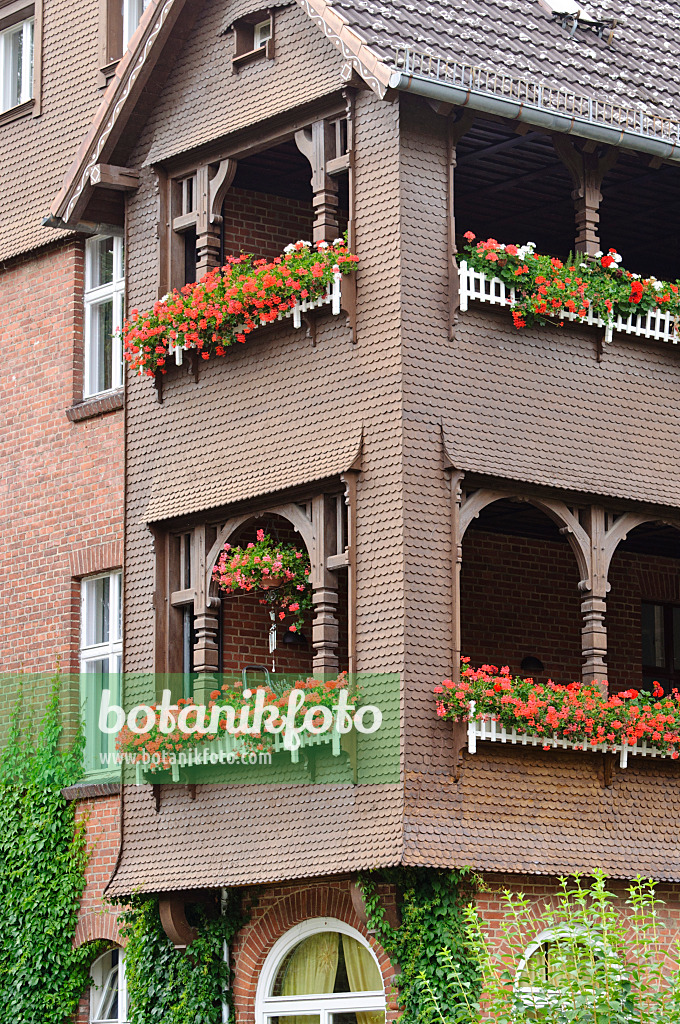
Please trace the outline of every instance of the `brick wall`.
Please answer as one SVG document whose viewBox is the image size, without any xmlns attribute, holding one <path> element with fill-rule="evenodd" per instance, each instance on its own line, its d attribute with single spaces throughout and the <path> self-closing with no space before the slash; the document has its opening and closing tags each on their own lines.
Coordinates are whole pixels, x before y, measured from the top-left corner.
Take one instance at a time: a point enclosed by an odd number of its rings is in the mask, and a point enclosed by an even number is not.
<svg viewBox="0 0 680 1024">
<path fill-rule="evenodd" d="M 312 234 L 313 213 L 311 203 L 237 188 L 232 188 L 227 194 L 223 208 L 225 247 L 225 255 L 237 255 L 243 252 L 253 253 L 259 257 L 270 258 L 280 255 L 286 245 L 299 239 L 311 240 Z"/>
<path fill-rule="evenodd" d="M 108 795 L 78 802 L 76 820 L 85 823 L 88 847 L 90 854 L 86 870 L 86 886 L 81 900 L 79 918 L 74 941 L 76 947 L 97 939 L 106 939 L 117 944 L 122 944 L 115 909 L 102 901 L 102 893 L 115 865 L 118 854 L 120 837 L 120 803 L 118 795 Z M 89 989 L 83 993 L 73 1024 L 89 1024 Z"/>
<path fill-rule="evenodd" d="M 236 1024 L 255 1024 L 254 1009 L 258 979 L 267 956 L 276 941 L 296 924 L 318 917 L 333 917 L 349 924 L 368 939 L 380 965 L 387 998 L 386 1024 L 392 1024 L 397 1019 L 396 996 L 392 983 L 396 973 L 384 951 L 357 918 L 350 899 L 349 880 L 333 880 L 272 886 L 260 891 L 250 913 L 250 921 L 240 932 L 232 948 L 234 972 L 234 999 L 236 1007 Z M 385 887 L 383 894 L 385 903 L 394 902 L 394 893 Z"/>
<path fill-rule="evenodd" d="M 502 898 L 505 889 L 517 894 L 524 893 L 538 914 L 547 901 L 551 901 L 559 891 L 559 885 L 556 879 L 514 875 L 490 874 L 484 876 L 485 890 L 477 894 L 476 903 L 484 924 L 484 929 L 493 948 L 500 952 L 506 948 L 502 923 L 507 914 Z M 660 882 L 655 893 L 662 902 L 657 909 L 661 932 L 668 928 L 669 945 L 676 943 L 680 935 L 680 885 Z M 626 903 L 625 882 L 609 880 L 606 886 L 616 897 L 622 912 L 629 916 L 630 908 Z"/>
<path fill-rule="evenodd" d="M 579 575 L 573 553 L 568 544 L 469 529 L 464 539 L 461 583 L 462 652 L 476 665 L 488 662 L 498 666 L 508 664 L 512 672 L 519 672 L 522 659 L 531 654 L 544 663 L 546 675 L 563 684 L 581 678 L 581 628 L 580 597 L 577 587 Z M 676 559 L 645 555 L 618 550 L 613 557 L 609 576 L 612 587 L 607 599 L 608 669 L 610 688 L 615 691 L 642 684 L 640 607 L 642 600 L 680 602 L 680 569 Z"/>
<path fill-rule="evenodd" d="M 3 601 L 0 608 L 0 662 L 3 671 L 52 672 L 60 658 L 62 669 L 73 670 L 77 667 L 79 586 L 74 582 L 73 560 L 84 558 L 96 570 L 113 567 L 96 563 L 116 549 L 119 565 L 122 536 L 123 420 L 120 411 L 71 424 L 65 414 L 82 388 L 82 316 L 83 250 L 79 242 L 69 242 L 10 264 L 0 275 L 0 335 L 3 340 L 2 380 L 4 427 L 1 460 L 0 520 L 3 539 L 0 556 Z M 95 549 L 95 558 L 84 556 L 89 548 Z M 0 707 L 0 729 L 6 707 Z"/>
</svg>

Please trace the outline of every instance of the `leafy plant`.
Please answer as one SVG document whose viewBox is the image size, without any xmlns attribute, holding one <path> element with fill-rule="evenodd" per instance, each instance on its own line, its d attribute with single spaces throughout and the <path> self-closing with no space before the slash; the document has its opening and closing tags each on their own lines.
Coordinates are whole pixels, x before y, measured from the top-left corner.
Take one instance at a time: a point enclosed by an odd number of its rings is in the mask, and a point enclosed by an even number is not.
<svg viewBox="0 0 680 1024">
<path fill-rule="evenodd" d="M 464 719 L 470 716 L 470 702 L 475 701 L 474 717 L 500 720 L 506 726 L 528 734 L 545 737 L 547 750 L 552 736 L 566 739 L 580 747 L 633 745 L 642 739 L 677 760 L 680 746 L 680 695 L 676 689 L 666 698 L 658 683 L 654 684 L 652 693 L 631 689 L 605 698 L 596 683 L 588 685 L 577 682 L 564 686 L 553 683 L 537 684 L 530 678 L 512 677 L 508 667 L 485 665 L 478 669 L 471 668 L 468 658 L 462 658 L 460 680 L 447 679 L 434 688 L 438 716 L 447 719 Z"/>
<path fill-rule="evenodd" d="M 13 716 L 8 741 L 0 756 L 0 1020 L 19 1024 L 60 1024 L 74 1013 L 83 990 L 89 984 L 89 964 L 100 949 L 95 943 L 72 949 L 80 899 L 85 885 L 86 839 L 83 822 L 76 824 L 74 805 L 63 798 L 61 790 L 82 776 L 82 737 L 78 736 L 73 744 L 61 745 L 62 727 L 59 698 L 60 680 L 57 675 L 52 682 L 52 691 L 37 736 L 33 737 L 22 715 L 21 697 Z"/>
<path fill-rule="evenodd" d="M 456 871 L 425 871 L 414 869 L 394 869 L 372 873 L 359 879 L 368 914 L 369 928 L 375 929 L 377 939 L 393 961 L 399 964 L 400 973 L 396 980 L 399 990 L 400 1024 L 433 1024 L 441 1019 L 436 1008 L 437 1001 L 446 997 L 451 1003 L 465 1007 L 467 999 L 476 999 L 479 986 L 479 971 L 477 963 L 470 956 L 467 943 L 465 909 L 472 897 L 477 881 L 469 868 Z M 394 929 L 386 920 L 377 885 L 388 883 L 397 887 L 401 926 Z M 437 955 L 443 946 L 451 950 L 456 962 L 460 988 L 457 994 L 451 995 L 449 966 Z"/>
<path fill-rule="evenodd" d="M 275 542 L 270 535 L 258 529 L 255 542 L 249 542 L 246 547 L 234 547 L 226 543 L 213 569 L 213 579 L 221 589 L 229 593 L 259 589 L 262 593 L 261 603 L 266 603 L 279 608 L 279 619 L 284 620 L 287 613 L 293 615 L 293 622 L 288 626 L 290 632 L 298 632 L 302 628 L 305 612 L 311 609 L 312 603 L 309 580 L 311 570 L 309 554 L 290 544 Z"/>
<path fill-rule="evenodd" d="M 231 1005 L 231 970 L 225 958 L 225 950 L 235 934 L 247 922 L 247 914 L 242 912 L 239 898 L 227 904 L 226 912 L 212 918 L 199 911 L 200 928 L 198 937 L 186 951 L 176 949 L 163 931 L 159 915 L 158 898 L 138 895 L 131 898 L 122 915 L 123 933 L 127 939 L 125 964 L 128 993 L 130 1024 L 221 1024 L 223 1002 Z"/>
<path fill-rule="evenodd" d="M 281 256 L 269 261 L 248 255 L 228 258 L 224 266 L 208 272 L 199 282 L 185 285 L 155 303 L 150 311 L 142 313 L 134 308 L 122 327 L 124 357 L 139 373 L 153 376 L 156 372 L 167 373 L 166 365 L 171 348 L 195 349 L 203 359 L 224 355 L 227 347 L 245 341 L 246 335 L 259 326 L 275 321 L 301 300 L 320 298 L 336 273 L 352 273 L 358 258 L 348 252 L 345 240 L 338 238 L 333 244 L 299 241 L 287 247 Z"/>
<path fill-rule="evenodd" d="M 680 281 L 665 282 L 631 273 L 621 266 L 621 257 L 614 249 L 592 256 L 581 253 L 570 254 L 565 263 L 555 257 L 536 253 L 532 242 L 521 245 L 499 243 L 496 239 L 477 240 L 471 231 L 464 236 L 468 243 L 464 249 L 467 262 L 477 271 L 499 278 L 507 285 L 515 289 L 515 299 L 510 311 L 517 329 L 535 323 L 561 322 L 566 311 L 583 320 L 591 311 L 608 324 L 619 314 L 622 318 L 656 309 L 669 312 L 674 317 L 680 316 Z"/>
<path fill-rule="evenodd" d="M 653 881 L 637 878 L 627 888 L 627 898 L 622 901 L 608 890 L 603 872 L 597 872 L 591 885 L 584 885 L 580 876 L 562 880 L 555 898 L 536 904 L 523 894 L 506 890 L 502 896 L 502 942 L 492 942 L 486 933 L 484 922 L 475 906 L 466 907 L 467 939 L 484 984 L 481 1002 L 470 999 L 462 983 L 453 950 L 443 949 L 438 958 L 448 974 L 448 990 L 444 998 L 429 989 L 427 998 L 440 1024 L 476 1024 L 482 1017 L 501 1024 L 518 1024 L 535 1019 L 547 1024 L 675 1024 L 680 1018 L 680 989 L 675 930 L 670 928 L 658 910 L 661 905 Z"/>
</svg>

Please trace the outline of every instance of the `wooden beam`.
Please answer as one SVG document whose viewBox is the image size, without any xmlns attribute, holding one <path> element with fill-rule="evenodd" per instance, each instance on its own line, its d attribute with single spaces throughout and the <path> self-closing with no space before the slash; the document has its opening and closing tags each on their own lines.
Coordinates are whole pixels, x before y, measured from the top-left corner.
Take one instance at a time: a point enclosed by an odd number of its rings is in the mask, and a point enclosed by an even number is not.
<svg viewBox="0 0 680 1024">
<path fill-rule="evenodd" d="M 140 176 L 138 172 L 128 168 L 107 164 L 98 163 L 94 165 L 90 173 L 90 182 L 92 186 L 127 192 L 136 190 L 139 186 Z"/>
</svg>

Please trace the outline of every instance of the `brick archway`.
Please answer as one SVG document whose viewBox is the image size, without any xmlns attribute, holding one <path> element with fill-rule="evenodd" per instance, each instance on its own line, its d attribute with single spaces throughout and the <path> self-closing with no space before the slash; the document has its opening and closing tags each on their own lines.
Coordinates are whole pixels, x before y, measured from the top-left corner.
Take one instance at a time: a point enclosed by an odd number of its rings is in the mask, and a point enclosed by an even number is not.
<svg viewBox="0 0 680 1024">
<path fill-rule="evenodd" d="M 362 924 L 355 913 L 350 896 L 350 881 L 280 886 L 262 893 L 257 904 L 253 909 L 251 920 L 242 930 L 234 947 L 234 981 L 233 990 L 238 1024 L 254 1024 L 255 999 L 259 976 L 267 956 L 276 941 L 294 926 L 312 918 L 332 917 L 342 921 L 354 928 L 367 939 L 379 963 L 387 999 L 386 1024 L 391 1024 L 398 1015 L 393 980 L 396 973 L 386 953 Z"/>
<path fill-rule="evenodd" d="M 78 948 L 86 943 L 102 939 L 107 940 L 121 947 L 125 947 L 125 941 L 121 935 L 118 916 L 112 909 L 107 911 L 93 911 L 84 915 L 79 919 L 74 936 L 74 947 Z"/>
</svg>

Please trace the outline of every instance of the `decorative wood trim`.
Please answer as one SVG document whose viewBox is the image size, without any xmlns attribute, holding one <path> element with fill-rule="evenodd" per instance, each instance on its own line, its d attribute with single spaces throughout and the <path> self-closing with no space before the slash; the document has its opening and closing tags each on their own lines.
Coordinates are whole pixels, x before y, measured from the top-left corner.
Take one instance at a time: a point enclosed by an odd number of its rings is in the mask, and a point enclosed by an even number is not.
<svg viewBox="0 0 680 1024">
<path fill-rule="evenodd" d="M 297 0 L 300 6 L 333 44 L 339 49 L 347 63 L 348 69 L 354 69 L 380 98 L 384 98 L 392 72 L 369 46 L 349 25 L 341 15 L 324 0 Z"/>
<path fill-rule="evenodd" d="M 139 187 L 140 175 L 137 171 L 124 167 L 106 164 L 95 164 L 90 173 L 90 182 L 92 186 L 102 187 L 118 191 L 134 191 Z"/>
</svg>

